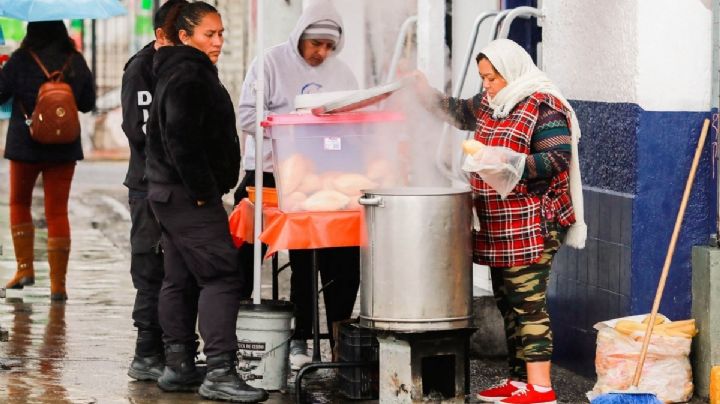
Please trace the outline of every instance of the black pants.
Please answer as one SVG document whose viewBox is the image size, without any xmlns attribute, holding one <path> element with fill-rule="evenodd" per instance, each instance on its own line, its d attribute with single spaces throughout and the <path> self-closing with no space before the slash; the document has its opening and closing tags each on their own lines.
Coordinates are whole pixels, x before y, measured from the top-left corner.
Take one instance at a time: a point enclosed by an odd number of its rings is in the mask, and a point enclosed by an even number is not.
<svg viewBox="0 0 720 404">
<path fill-rule="evenodd" d="M 328 330 L 332 337 L 332 323 L 350 318 L 357 295 L 359 286 L 359 247 L 343 247 L 339 248 L 317 249 L 317 261 L 323 292 Z M 292 271 L 291 280 L 291 300 L 295 306 L 296 328 L 292 339 L 308 339 L 312 337 L 312 256 L 313 250 L 290 250 L 290 258 Z M 334 341 L 331 336 L 330 343 L 334 346 Z"/>
<path fill-rule="evenodd" d="M 133 284 L 136 290 L 136 294 L 132 316 L 135 328 L 152 332 L 159 337 L 162 333 L 158 317 L 158 299 L 164 274 L 163 267 L 163 257 L 159 246 L 161 234 L 160 226 L 153 213 L 145 193 L 132 192 L 129 196 L 129 203 L 131 218 L 130 240 L 131 248 L 131 258 L 130 271 Z M 159 353 L 150 351 L 144 352 L 135 352 L 143 357 Z M 141 350 L 146 350 L 142 347 L 137 346 Z"/>
<path fill-rule="evenodd" d="M 254 245 L 250 243 L 245 243 L 239 248 L 240 252 L 239 262 L 243 280 L 243 287 L 241 291 L 241 295 L 242 299 L 247 299 L 251 297 L 253 290 L 254 274 L 253 270 L 254 260 Z M 246 187 L 255 185 L 255 170 L 248 170 L 235 192 L 234 197 L 235 205 L 248 196 Z M 263 187 L 268 188 L 275 188 L 275 181 L 273 173 L 263 172 Z M 262 251 L 261 255 L 264 256 L 267 250 L 267 245 L 262 243 Z"/>
<path fill-rule="evenodd" d="M 242 282 L 238 267 L 238 251 L 233 244 L 229 231 L 227 215 L 219 196 L 199 207 L 181 185 L 151 183 L 148 198 L 155 214 L 161 224 L 165 274 L 159 300 L 159 316 L 166 344 L 192 344 L 195 340 L 195 319 L 199 316 L 199 332 L 204 341 L 204 351 L 207 357 L 237 351 L 236 325 Z"/>
</svg>

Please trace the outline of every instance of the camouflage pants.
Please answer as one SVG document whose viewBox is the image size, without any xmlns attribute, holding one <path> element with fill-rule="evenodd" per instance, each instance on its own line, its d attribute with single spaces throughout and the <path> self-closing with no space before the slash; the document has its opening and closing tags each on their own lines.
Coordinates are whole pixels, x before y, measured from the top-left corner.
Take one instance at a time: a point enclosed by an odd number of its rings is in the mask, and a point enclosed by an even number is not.
<svg viewBox="0 0 720 404">
<path fill-rule="evenodd" d="M 564 238 L 566 229 L 551 223 L 544 223 L 545 234 L 544 249 L 539 260 L 533 264 L 513 267 L 490 267 L 494 296 L 498 307 L 503 317 L 506 337 L 511 378 L 515 380 L 527 380 L 526 362 L 550 361 L 552 353 L 552 334 L 547 307 L 546 294 L 552 261 Z"/>
</svg>

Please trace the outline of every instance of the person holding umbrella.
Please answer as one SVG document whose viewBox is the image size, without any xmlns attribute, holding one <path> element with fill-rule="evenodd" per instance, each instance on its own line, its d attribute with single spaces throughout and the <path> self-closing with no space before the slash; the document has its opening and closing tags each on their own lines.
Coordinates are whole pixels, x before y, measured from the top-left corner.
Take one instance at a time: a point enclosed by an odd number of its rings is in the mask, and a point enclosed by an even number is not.
<svg viewBox="0 0 720 404">
<path fill-rule="evenodd" d="M 17 264 L 17 271 L 5 286 L 9 289 L 21 289 L 35 282 L 33 245 L 35 230 L 31 215 L 32 193 L 37 178 L 42 173 L 48 235 L 47 244 L 47 253 L 50 272 L 50 297 L 54 302 L 67 300 L 66 275 L 71 243 L 71 236 L 68 215 L 68 200 L 76 163 L 84 158 L 80 137 L 70 143 L 58 144 L 42 144 L 32 138 L 26 116 L 34 110 L 39 88 L 47 79 L 35 56 L 49 72 L 61 71 L 63 80 L 70 85 L 79 111 L 88 112 L 94 108 L 96 95 L 92 75 L 82 55 L 78 52 L 62 21 L 30 22 L 27 26 L 27 33 L 18 50 L 14 52 L 0 72 L 0 104 L 14 97 L 13 108 L 8 128 L 4 157 L 10 161 L 10 193 L 9 198 L 11 231 Z"/>
<path fill-rule="evenodd" d="M 125 66 L 122 81 L 121 95 L 123 119 L 122 128 L 127 137 L 130 148 L 129 165 L 124 184 L 129 189 L 128 198 L 131 214 L 131 224 L 130 235 L 131 255 L 130 270 L 133 284 L 137 291 L 132 316 L 137 332 L 135 354 L 127 374 L 133 379 L 156 381 L 164 369 L 162 333 L 158 318 L 158 299 L 164 273 L 160 241 L 161 229 L 147 199 L 147 180 L 145 174 L 145 155 L 146 135 L 145 127 L 152 99 L 154 78 L 152 72 L 153 57 L 160 47 L 174 44 L 165 32 L 172 32 L 179 7 L 187 2 L 183 0 L 168 0 L 155 13 L 153 20 L 155 39 L 130 58 Z"/>
<path fill-rule="evenodd" d="M 295 96 L 305 94 L 358 89 L 358 83 L 349 66 L 334 56 L 343 48 L 345 34 L 341 17 L 330 1 L 318 1 L 304 11 L 292 31 L 288 40 L 267 50 L 265 58 L 265 111 L 276 115 L 295 111 Z M 318 264 L 323 284 L 328 285 L 323 290 L 326 307 L 328 329 L 332 335 L 332 323 L 350 318 L 359 287 L 359 247 L 342 247 L 317 250 Z M 295 306 L 295 330 L 290 346 L 290 365 L 295 371 L 312 360 L 307 351 L 307 340 L 312 334 L 312 250 L 290 250 L 291 276 L 291 300 Z M 255 169 L 263 169 L 263 183 L 265 187 L 275 187 L 270 139 L 265 139 L 263 143 L 263 161 L 255 162 L 256 93 L 254 89 L 259 64 L 254 59 L 244 81 L 238 108 L 238 125 L 246 135 L 244 162 L 245 175 L 235 193 L 235 204 L 248 195 L 245 186 L 255 186 Z M 243 295 L 248 298 L 252 292 L 253 246 L 245 243 L 241 248 L 241 268 L 247 280 Z"/>
<path fill-rule="evenodd" d="M 204 2 L 195 2 L 182 5 L 175 23 L 177 32 L 172 41 L 183 45 L 160 47 L 155 55 L 153 71 L 157 78 L 155 92 L 147 125 L 147 157 L 148 199 L 161 227 L 165 275 L 159 299 L 159 317 L 165 345 L 165 368 L 158 380 L 159 387 L 166 391 L 193 391 L 200 385 L 198 393 L 206 399 L 242 402 L 257 402 L 266 400 L 268 396 L 264 390 L 251 387 L 239 377 L 236 367 L 238 346 L 236 328 L 242 280 L 238 267 L 238 252 L 232 241 L 227 216 L 221 197 L 235 186 L 238 179 L 240 156 L 233 104 L 228 93 L 220 81 L 215 65 L 222 51 L 224 28 L 220 15 L 215 8 Z M 194 358 L 197 348 L 195 329 L 196 317 L 194 308 L 196 304 L 200 331 L 207 360 L 207 373 L 204 379 L 195 366 Z"/>
</svg>

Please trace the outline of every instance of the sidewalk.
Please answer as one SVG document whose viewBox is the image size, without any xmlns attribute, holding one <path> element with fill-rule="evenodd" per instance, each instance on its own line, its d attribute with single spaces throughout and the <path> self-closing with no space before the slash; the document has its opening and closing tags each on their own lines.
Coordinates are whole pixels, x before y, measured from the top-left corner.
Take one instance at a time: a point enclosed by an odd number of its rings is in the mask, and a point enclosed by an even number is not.
<svg viewBox="0 0 720 404">
<path fill-rule="evenodd" d="M 124 177 L 126 162 L 82 162 L 78 165 L 71 195 L 70 209 L 73 244 L 68 274 L 68 301 L 64 304 L 50 304 L 48 270 L 44 255 L 46 235 L 42 218 L 41 189 L 35 189 L 34 218 L 38 228 L 36 240 L 36 285 L 21 291 L 8 290 L 6 299 L 0 299 L 0 327 L 9 332 L 9 341 L 0 343 L 0 403 L 208 403 L 195 394 L 170 394 L 161 392 L 154 383 L 134 382 L 125 374 L 133 354 L 135 334 L 131 318 L 134 294 L 129 272 L 129 217 L 126 210 L 126 190 L 121 184 Z M 15 265 L 8 223 L 7 180 L 0 182 L 0 280 L 3 284 L 13 273 Z M 553 380 L 562 404 L 587 402 L 584 395 L 595 382 L 556 366 L 553 371 Z M 338 387 L 333 371 L 327 371 L 305 382 L 308 402 L 340 403 L 349 402 L 337 393 Z M 503 359 L 472 359 L 471 364 L 471 391 L 475 392 L 503 379 L 505 364 Z M 273 392 L 268 403 L 294 403 L 294 372 L 290 378 L 287 392 Z M 289 272 L 281 273 L 280 295 L 287 300 Z M 9 178 L 7 161 L 0 162 L 0 178 Z M 268 276 L 263 282 L 263 295 L 269 297 L 271 282 Z M 324 358 L 329 357 L 326 344 L 322 350 Z M 467 402 L 475 402 L 473 395 L 468 396 Z"/>
</svg>

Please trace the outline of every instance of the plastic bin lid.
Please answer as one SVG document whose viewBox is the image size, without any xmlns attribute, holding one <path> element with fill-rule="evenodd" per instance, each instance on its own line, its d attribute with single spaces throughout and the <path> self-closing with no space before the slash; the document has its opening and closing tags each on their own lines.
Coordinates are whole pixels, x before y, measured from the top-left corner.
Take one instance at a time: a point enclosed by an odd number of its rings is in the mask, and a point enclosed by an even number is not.
<svg viewBox="0 0 720 404">
<path fill-rule="evenodd" d="M 311 110 L 314 115 L 318 115 L 339 113 L 348 112 L 373 105 L 387 98 L 396 91 L 411 83 L 412 79 L 408 77 L 383 85 L 368 89 L 354 91 L 339 99 L 330 101 Z"/>
<path fill-rule="evenodd" d="M 369 123 L 380 122 L 396 122 L 405 120 L 405 115 L 398 112 L 376 111 L 370 112 L 360 112 L 338 113 L 318 116 L 311 114 L 285 114 L 269 115 L 261 124 L 262 127 L 268 127 L 284 125 L 304 125 L 337 124 Z"/>
</svg>

